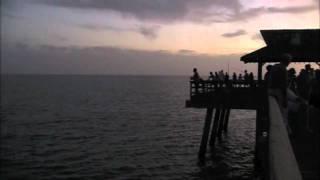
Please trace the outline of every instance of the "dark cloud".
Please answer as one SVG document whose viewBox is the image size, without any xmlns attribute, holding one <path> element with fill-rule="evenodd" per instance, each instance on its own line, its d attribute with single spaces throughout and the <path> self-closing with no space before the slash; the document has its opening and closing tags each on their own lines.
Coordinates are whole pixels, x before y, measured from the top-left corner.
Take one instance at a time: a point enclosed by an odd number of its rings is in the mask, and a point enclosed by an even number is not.
<svg viewBox="0 0 320 180">
<path fill-rule="evenodd" d="M 76 26 L 89 30 L 96 31 L 104 31 L 108 30 L 113 31 L 125 31 L 124 29 L 115 27 L 113 26 L 104 25 L 90 24 L 80 24 Z"/>
<path fill-rule="evenodd" d="M 133 27 L 119 27 L 107 25 L 89 24 L 81 24 L 76 26 L 89 30 L 98 31 L 106 31 L 125 32 L 133 32 L 141 34 L 143 36 L 148 39 L 152 40 L 157 38 L 159 29 L 162 28 L 158 25 L 137 25 Z"/>
<path fill-rule="evenodd" d="M 227 68 L 226 64 L 230 62 L 230 67 L 238 67 L 235 69 L 230 68 L 230 71 L 237 71 L 245 67 L 253 70 L 257 67 L 244 65 L 239 59 L 240 55 L 224 55 L 216 56 L 193 53 L 189 55 L 185 54 L 170 52 L 162 50 L 155 51 L 124 49 L 113 47 L 66 47 L 44 46 L 28 46 L 23 44 L 12 46 L 3 46 L 1 56 L 2 63 L 1 64 L 1 73 L 16 73 L 39 74 L 137 74 L 141 75 L 145 74 L 158 75 L 186 75 L 191 74 L 192 68 L 195 67 L 199 68 L 200 75 L 205 76 L 211 71 L 215 71 Z"/>
<path fill-rule="evenodd" d="M 150 27 L 145 26 L 141 26 L 138 28 L 138 32 L 144 36 L 145 37 L 152 40 L 153 39 L 157 38 L 157 33 L 160 27 L 161 26 L 148 26 Z"/>
<path fill-rule="evenodd" d="M 196 53 L 196 51 L 187 49 L 180 49 L 178 52 L 182 54 L 192 54 Z"/>
<path fill-rule="evenodd" d="M 241 30 L 238 30 L 234 32 L 226 33 L 222 34 L 222 36 L 227 38 L 231 38 L 247 34 L 248 33 L 244 30 L 240 29 Z"/>
<path fill-rule="evenodd" d="M 75 0 L 33 0 L 40 3 L 44 3 L 48 5 L 52 5 L 61 7 L 72 8 L 84 9 L 103 10 L 107 10 L 117 12 L 122 14 L 125 16 L 129 16 L 134 17 L 141 20 L 147 20 L 163 22 L 172 22 L 184 20 L 189 21 L 193 19 L 201 22 L 203 17 L 201 12 L 206 12 L 213 8 L 222 11 L 227 12 L 231 12 L 235 13 L 239 11 L 242 7 L 239 0 L 232 0 L 228 1 L 222 0 L 132 0 L 128 1 L 116 0 L 81 0 L 83 1 Z"/>
<path fill-rule="evenodd" d="M 33 2 L 52 6 L 67 8 L 86 10 L 98 10 L 118 13 L 125 17 L 129 17 L 144 21 L 162 23 L 168 23 L 184 21 L 207 24 L 214 23 L 221 23 L 250 20 L 264 14 L 277 13 L 304 13 L 315 10 L 319 8 L 316 1 L 315 1 L 309 5 L 303 6 L 273 7 L 258 7 L 247 9 L 240 3 L 240 0 L 132 0 L 128 1 L 118 0 L 27 0 L 29 1 L 21 0 L 4 0 L 4 6 L 12 7 L 14 5 Z M 141 32 L 146 33 L 148 37 L 153 37 L 153 33 L 149 33 L 142 28 Z"/>
<path fill-rule="evenodd" d="M 244 9 L 239 0 L 179 0 L 135 0 L 126 1 L 112 0 L 85 0 L 81 1 L 77 0 L 57 0 L 53 1 L 49 0 L 40 0 L 38 1 L 50 5 L 71 8 L 88 9 L 109 10 L 123 14 L 125 16 L 130 16 L 142 20 L 147 20 L 163 22 L 190 21 L 200 23 L 229 22 L 247 20 L 263 14 L 274 13 L 303 13 L 315 10 L 318 8 L 316 3 L 304 6 L 274 7 L 259 7 L 247 9 Z"/>
</svg>

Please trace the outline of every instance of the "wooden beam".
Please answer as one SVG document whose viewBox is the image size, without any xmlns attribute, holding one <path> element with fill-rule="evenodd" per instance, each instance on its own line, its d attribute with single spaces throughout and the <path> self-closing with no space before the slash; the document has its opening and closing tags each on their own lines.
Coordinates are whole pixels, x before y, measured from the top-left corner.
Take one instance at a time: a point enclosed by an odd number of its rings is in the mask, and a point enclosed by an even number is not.
<svg viewBox="0 0 320 180">
<path fill-rule="evenodd" d="M 220 114 L 219 120 L 218 133 L 218 137 L 221 138 L 224 124 L 224 120 L 226 115 L 226 110 L 227 109 L 223 108 Z"/>
<path fill-rule="evenodd" d="M 213 107 L 208 107 L 207 110 L 204 126 L 203 131 L 203 133 L 200 146 L 199 154 L 198 154 L 200 162 L 204 162 L 205 160 L 205 156 L 207 144 L 209 134 L 210 130 L 210 128 L 213 112 Z"/>
<path fill-rule="evenodd" d="M 263 64 L 264 63 L 260 62 L 258 64 L 258 84 L 261 88 L 262 82 L 262 70 Z"/>
<path fill-rule="evenodd" d="M 218 128 L 219 123 L 219 119 L 221 112 L 220 108 L 216 108 L 216 110 L 214 119 L 211 135 L 210 140 L 209 144 L 210 142 L 210 146 L 214 147 L 215 143 L 216 136 Z"/>
<path fill-rule="evenodd" d="M 228 108 L 226 111 L 226 116 L 225 117 L 223 130 L 226 132 L 228 131 L 228 125 L 229 121 L 230 111 L 232 109 Z"/>
</svg>

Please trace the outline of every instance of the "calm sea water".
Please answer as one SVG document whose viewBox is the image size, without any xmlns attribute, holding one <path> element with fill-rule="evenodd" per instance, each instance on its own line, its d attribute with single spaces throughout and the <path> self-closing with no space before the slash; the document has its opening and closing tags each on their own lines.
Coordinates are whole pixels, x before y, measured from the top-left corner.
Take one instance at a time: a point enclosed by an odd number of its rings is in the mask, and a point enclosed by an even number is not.
<svg viewBox="0 0 320 180">
<path fill-rule="evenodd" d="M 229 130 L 217 144 L 215 153 L 207 152 L 207 164 L 199 167 L 197 156 L 205 115 L 205 109 L 186 109 L 184 104 L 189 95 L 188 77 L 125 76 L 103 76 L 57 75 L 53 76 L 43 75 L 1 76 L 1 179 L 117 179 L 251 179 L 253 172 L 253 164 L 255 113 L 251 111 L 231 111 Z"/>
</svg>

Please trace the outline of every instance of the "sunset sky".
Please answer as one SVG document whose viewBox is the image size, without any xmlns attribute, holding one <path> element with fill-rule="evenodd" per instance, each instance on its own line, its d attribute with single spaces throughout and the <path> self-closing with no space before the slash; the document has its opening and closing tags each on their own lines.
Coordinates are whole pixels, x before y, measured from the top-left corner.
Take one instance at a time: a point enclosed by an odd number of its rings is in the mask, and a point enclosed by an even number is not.
<svg viewBox="0 0 320 180">
<path fill-rule="evenodd" d="M 240 72 L 244 67 L 254 71 L 255 66 L 245 65 L 238 60 L 243 55 L 264 46 L 259 30 L 264 29 L 286 29 L 319 28 L 319 0 L 1 0 L 1 73 L 71 74 L 122 74 L 183 75 L 191 73 L 192 67 L 198 67 L 203 74 L 221 69 L 226 70 L 228 64 L 231 71 Z"/>
</svg>

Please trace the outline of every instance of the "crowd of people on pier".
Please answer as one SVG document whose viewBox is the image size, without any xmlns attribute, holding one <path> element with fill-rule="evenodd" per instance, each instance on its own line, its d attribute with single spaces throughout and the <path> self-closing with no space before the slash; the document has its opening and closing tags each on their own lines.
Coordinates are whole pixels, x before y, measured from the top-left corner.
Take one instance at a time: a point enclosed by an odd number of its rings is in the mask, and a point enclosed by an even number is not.
<svg viewBox="0 0 320 180">
<path fill-rule="evenodd" d="M 269 95 L 274 96 L 278 102 L 279 105 L 289 132 L 291 132 L 288 120 L 288 112 L 292 114 L 297 114 L 302 107 L 307 107 L 311 105 L 319 109 L 320 111 L 320 64 L 318 63 L 318 67 L 316 69 L 312 68 L 310 64 L 306 64 L 304 68 L 297 74 L 296 70 L 293 68 L 287 69 L 290 62 L 290 55 L 282 60 L 278 64 L 270 65 L 266 65 L 266 72 L 263 80 L 261 86 L 267 88 Z M 231 77 L 228 73 L 221 70 L 217 72 L 210 72 L 208 79 L 205 80 L 201 78 L 196 68 L 193 68 L 193 75 L 191 78 L 192 81 L 196 82 L 196 90 L 198 93 L 197 87 L 200 82 L 219 82 L 215 84 L 220 84 L 221 87 L 233 87 L 233 84 L 241 83 L 239 84 L 244 85 L 249 85 L 246 87 L 256 87 L 254 76 L 252 72 L 248 73 L 246 69 L 243 74 L 239 74 L 233 73 Z"/>
<path fill-rule="evenodd" d="M 318 68 L 313 69 L 310 64 L 306 64 L 304 68 L 297 74 L 295 68 L 286 69 L 290 62 L 290 57 L 282 61 L 278 64 L 273 65 L 269 65 L 266 67 L 267 71 L 264 77 L 265 86 L 268 88 L 269 95 L 273 96 L 277 99 L 284 121 L 287 126 L 289 134 L 293 133 L 292 132 L 292 127 L 297 126 L 298 120 L 292 120 L 297 118 L 301 112 L 303 112 L 306 122 L 308 128 L 310 129 L 309 116 L 309 109 L 311 105 L 320 111 L 320 64 L 318 64 Z M 291 114 L 291 118 L 289 117 Z"/>
<path fill-rule="evenodd" d="M 291 68 L 287 71 L 287 66 L 289 65 L 290 61 L 283 60 L 278 64 L 266 66 L 266 72 L 264 76 L 264 86 L 271 90 L 271 94 L 275 95 L 279 103 L 285 107 L 287 106 L 287 100 L 285 99 L 290 99 L 292 95 L 301 97 L 306 101 L 316 107 L 320 108 L 320 68 L 316 69 L 312 68 L 310 64 L 306 64 L 304 69 L 303 67 L 297 76 L 296 69 Z M 209 73 L 208 79 L 201 78 L 196 67 L 193 70 L 193 76 L 191 76 L 191 80 L 198 82 L 218 82 L 227 84 L 240 82 L 241 83 L 250 85 L 255 84 L 255 79 L 253 73 L 246 70 L 245 69 L 243 74 L 241 73 L 238 74 L 234 72 L 230 78 L 229 73 L 222 70 L 214 72 Z M 287 96 L 289 93 L 290 97 Z M 290 91 L 288 94 L 288 89 Z"/>
<path fill-rule="evenodd" d="M 191 78 L 191 80 L 198 82 L 204 81 L 211 82 L 217 82 L 225 84 L 236 83 L 240 83 L 247 84 L 253 86 L 254 84 L 255 78 L 254 80 L 254 75 L 252 72 L 248 73 L 247 69 L 246 71 L 245 69 L 243 74 L 240 73 L 238 74 L 234 72 L 230 78 L 230 76 L 228 72 L 225 72 L 222 70 L 214 72 L 210 72 L 207 80 L 202 79 L 199 74 L 196 68 L 194 68 L 193 71 L 193 75 Z"/>
<path fill-rule="evenodd" d="M 285 74 L 278 73 L 278 65 L 269 65 L 266 67 L 267 71 L 264 78 L 267 87 L 272 89 L 273 88 L 278 88 L 287 91 L 283 94 L 288 93 L 287 90 L 291 91 L 291 95 L 293 93 L 306 101 L 311 104 L 319 108 L 320 108 L 320 68 L 316 69 L 312 68 L 310 64 L 306 64 L 304 68 L 300 70 L 298 76 L 295 69 L 291 68 L 285 72 Z"/>
</svg>

